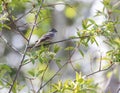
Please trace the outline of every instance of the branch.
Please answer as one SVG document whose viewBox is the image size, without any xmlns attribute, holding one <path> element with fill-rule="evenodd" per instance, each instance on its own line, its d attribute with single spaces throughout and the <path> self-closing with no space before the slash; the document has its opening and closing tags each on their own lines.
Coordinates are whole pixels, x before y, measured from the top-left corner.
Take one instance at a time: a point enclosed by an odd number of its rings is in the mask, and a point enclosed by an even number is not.
<svg viewBox="0 0 120 93">
<path fill-rule="evenodd" d="M 110 69 L 114 64 L 113 62 L 108 68 L 100 70 L 99 68 L 99 70 L 85 76 L 86 77 L 88 77 L 97 73 L 105 71 Z"/>
<path fill-rule="evenodd" d="M 12 84 L 7 81 L 8 80 L 1 79 L 1 80 L 9 85 L 10 85 Z"/>
<path fill-rule="evenodd" d="M 34 7 L 31 9 L 26 13 L 20 17 L 15 20 L 15 22 L 19 21 L 19 20 L 31 12 L 34 8 Z"/>
<path fill-rule="evenodd" d="M 0 35 L 0 38 L 4 41 L 2 42 L 6 42 L 4 43 L 14 51 L 19 54 L 22 55 L 22 53 L 21 53 L 14 47 L 10 44 L 9 44 L 7 40 L 5 39 Z"/>
<path fill-rule="evenodd" d="M 35 90 L 32 80 L 35 80 L 32 78 L 26 77 L 24 77 L 30 81 L 32 87 L 31 91 L 32 89 L 33 93 L 35 93 Z"/>
<path fill-rule="evenodd" d="M 38 92 L 51 81 L 62 69 L 68 62 L 66 62 L 54 75 L 43 85 L 40 87 L 36 93 L 40 93 Z"/>
<path fill-rule="evenodd" d="M 45 68 L 45 69 L 41 78 L 41 82 L 40 87 L 42 87 L 43 82 L 45 74 L 48 68 L 50 63 L 51 63 L 51 60 L 50 60 L 46 67 Z"/>
<path fill-rule="evenodd" d="M 45 46 L 46 46 L 58 43 L 63 42 L 69 41 L 70 40 L 79 39 L 83 39 L 91 36 L 80 36 L 82 37 L 78 37 L 70 38 L 66 39 L 57 41 L 44 44 L 42 45 Z M 27 48 L 30 49 L 34 47 L 34 45 L 30 46 Z M 36 48 L 42 46 L 40 45 L 39 45 L 34 48 Z"/>
<path fill-rule="evenodd" d="M 52 4 L 47 4 L 43 6 L 48 7 L 52 7 L 58 5 L 65 5 L 72 8 L 73 7 L 69 4 L 65 3 L 54 3 Z"/>
<path fill-rule="evenodd" d="M 8 93 L 11 93 L 12 90 L 17 79 L 17 78 L 22 66 L 22 64 L 24 61 L 27 51 L 30 41 L 32 34 L 36 25 L 35 25 L 37 21 L 38 16 L 42 7 L 44 0 L 42 0 L 42 2 L 38 10 L 36 15 L 35 16 L 35 20 L 32 28 L 29 36 L 27 44 L 25 48 L 24 53 L 21 60 L 20 65 L 16 73 L 15 77 L 11 86 Z"/>
</svg>

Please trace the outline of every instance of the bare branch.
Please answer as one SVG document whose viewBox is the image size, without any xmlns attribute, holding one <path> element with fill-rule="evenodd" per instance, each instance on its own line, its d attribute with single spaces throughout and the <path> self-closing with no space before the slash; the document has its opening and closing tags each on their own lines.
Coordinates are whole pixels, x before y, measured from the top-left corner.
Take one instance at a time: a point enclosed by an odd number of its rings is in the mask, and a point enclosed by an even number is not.
<svg viewBox="0 0 120 93">
<path fill-rule="evenodd" d="M 14 47 L 12 46 L 14 45 L 9 44 L 9 42 L 4 38 L 0 35 L 0 38 L 4 41 L 2 42 L 6 42 L 4 43 L 14 51 L 19 54 L 21 55 L 23 54 L 19 52 L 21 51 L 19 51 Z"/>
<path fill-rule="evenodd" d="M 34 7 L 31 9 L 26 13 L 14 21 L 17 22 L 18 21 L 25 16 L 31 12 L 34 8 Z"/>
<path fill-rule="evenodd" d="M 26 78 L 30 81 L 32 88 L 33 93 L 35 93 L 35 91 L 32 80 L 35 80 L 33 78 L 25 77 Z"/>
<path fill-rule="evenodd" d="M 110 69 L 114 64 L 113 62 L 108 68 L 96 71 L 92 73 L 85 76 L 86 77 L 88 77 L 97 73 L 105 71 Z"/>
<path fill-rule="evenodd" d="M 100 61 L 99 70 L 101 70 L 102 60 L 102 55 L 100 55 Z"/>
</svg>

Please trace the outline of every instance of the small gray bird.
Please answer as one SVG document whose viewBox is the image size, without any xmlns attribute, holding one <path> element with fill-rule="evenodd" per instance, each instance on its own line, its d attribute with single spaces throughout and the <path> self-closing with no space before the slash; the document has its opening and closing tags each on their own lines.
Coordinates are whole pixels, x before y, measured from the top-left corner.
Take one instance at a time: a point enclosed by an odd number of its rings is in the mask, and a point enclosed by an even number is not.
<svg viewBox="0 0 120 93">
<path fill-rule="evenodd" d="M 57 30 L 53 28 L 54 29 L 51 29 L 48 33 L 44 34 L 41 38 L 36 41 L 34 47 L 32 48 L 36 48 L 35 47 L 40 45 L 42 43 L 47 42 L 51 42 L 51 41 L 55 35 L 57 31 Z"/>
</svg>

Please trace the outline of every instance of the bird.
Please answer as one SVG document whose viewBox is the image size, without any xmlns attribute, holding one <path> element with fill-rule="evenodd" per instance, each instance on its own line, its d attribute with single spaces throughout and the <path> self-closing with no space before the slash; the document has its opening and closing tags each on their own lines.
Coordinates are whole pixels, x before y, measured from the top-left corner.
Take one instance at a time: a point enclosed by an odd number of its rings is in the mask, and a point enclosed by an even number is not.
<svg viewBox="0 0 120 93">
<path fill-rule="evenodd" d="M 34 48 L 42 44 L 43 43 L 48 42 L 52 42 L 52 40 L 56 34 L 57 30 L 54 28 L 52 28 L 49 32 L 45 34 L 40 38 L 36 41 L 33 47 Z"/>
</svg>

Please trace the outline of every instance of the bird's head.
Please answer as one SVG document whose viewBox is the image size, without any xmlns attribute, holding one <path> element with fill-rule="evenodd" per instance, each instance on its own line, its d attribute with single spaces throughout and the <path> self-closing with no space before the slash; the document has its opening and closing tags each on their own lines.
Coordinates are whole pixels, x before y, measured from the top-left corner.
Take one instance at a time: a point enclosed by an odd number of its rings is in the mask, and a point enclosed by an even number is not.
<svg viewBox="0 0 120 93">
<path fill-rule="evenodd" d="M 48 32 L 57 32 L 57 30 L 53 28 L 54 29 L 52 29 Z"/>
</svg>

